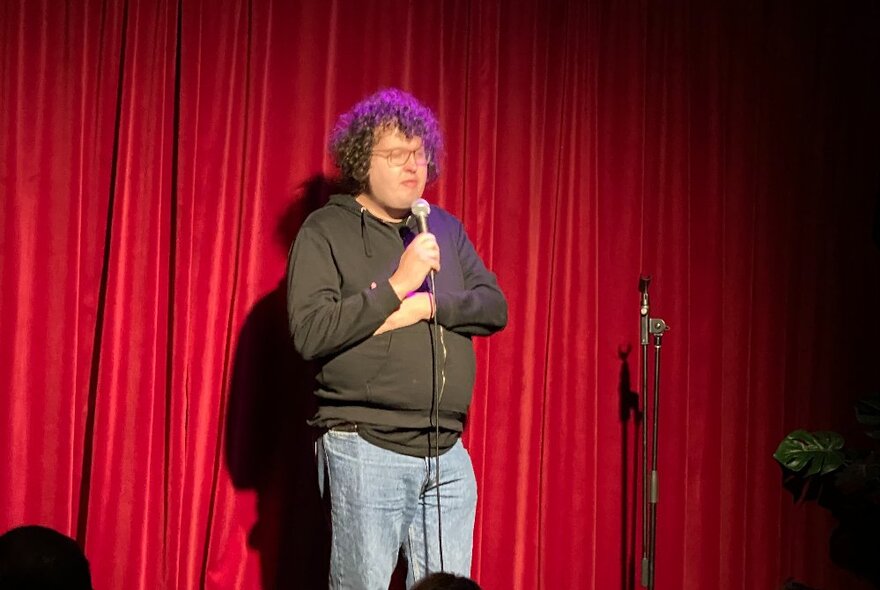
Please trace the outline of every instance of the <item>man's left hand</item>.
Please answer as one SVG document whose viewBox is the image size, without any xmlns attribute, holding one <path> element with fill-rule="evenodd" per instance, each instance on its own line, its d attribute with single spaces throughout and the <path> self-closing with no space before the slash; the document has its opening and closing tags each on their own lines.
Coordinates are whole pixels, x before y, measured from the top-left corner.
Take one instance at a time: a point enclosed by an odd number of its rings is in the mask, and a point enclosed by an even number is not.
<svg viewBox="0 0 880 590">
<path fill-rule="evenodd" d="M 406 297 L 401 303 L 400 307 L 392 313 L 376 331 L 373 335 L 378 335 L 385 332 L 406 327 L 423 320 L 430 320 L 433 316 L 432 296 L 428 293 L 420 292 L 416 292 Z"/>
</svg>

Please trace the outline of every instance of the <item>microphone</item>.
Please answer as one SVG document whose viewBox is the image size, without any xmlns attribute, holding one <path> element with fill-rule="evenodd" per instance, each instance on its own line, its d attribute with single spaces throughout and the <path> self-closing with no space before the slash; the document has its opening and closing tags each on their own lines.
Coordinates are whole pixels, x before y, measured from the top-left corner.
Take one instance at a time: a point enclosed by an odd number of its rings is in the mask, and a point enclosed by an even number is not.
<svg viewBox="0 0 880 590">
<path fill-rule="evenodd" d="M 428 229 L 427 218 L 431 210 L 429 203 L 424 199 L 420 198 L 413 203 L 411 207 L 411 213 L 416 217 L 419 233 L 428 233 Z"/>
<path fill-rule="evenodd" d="M 412 204 L 411 209 L 412 215 L 416 218 L 418 227 L 419 233 L 429 233 L 427 219 L 431 209 L 429 203 L 424 199 L 420 198 Z M 431 294 L 435 293 L 434 279 L 435 277 L 435 271 L 431 269 L 429 275 L 430 280 L 429 285 L 429 290 Z"/>
</svg>

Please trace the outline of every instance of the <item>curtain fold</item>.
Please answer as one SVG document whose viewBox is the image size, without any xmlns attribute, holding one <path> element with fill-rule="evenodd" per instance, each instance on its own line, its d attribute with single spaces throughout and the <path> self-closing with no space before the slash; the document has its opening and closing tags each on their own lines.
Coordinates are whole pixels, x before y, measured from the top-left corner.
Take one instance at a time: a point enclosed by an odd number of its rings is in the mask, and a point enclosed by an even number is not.
<svg viewBox="0 0 880 590">
<path fill-rule="evenodd" d="M 472 574 L 486 588 L 636 588 L 641 554 L 637 456 L 640 440 L 637 277 L 651 273 L 652 312 L 672 326 L 663 340 L 657 588 L 779 588 L 789 576 L 825 590 L 865 587 L 830 561 L 827 540 L 834 523 L 818 505 L 793 505 L 770 454 L 793 428 L 838 430 L 860 443 L 851 403 L 877 386 L 878 318 L 869 308 L 880 283 L 880 247 L 871 240 L 878 203 L 880 8 L 870 3 L 821 4 L 632 1 L 330 2 L 89 0 L 75 3 L 0 2 L 0 458 L 0 531 L 25 522 L 52 526 L 85 544 L 97 589 L 321 587 L 328 530 L 315 484 L 309 366 L 295 358 L 286 333 L 284 271 L 288 248 L 305 216 L 323 203 L 333 186 L 325 139 L 339 113 L 379 87 L 401 86 L 435 110 L 447 136 L 442 177 L 425 196 L 459 217 L 510 300 L 510 325 L 492 339 L 477 339 L 477 385 L 465 436 L 480 484 Z"/>
</svg>

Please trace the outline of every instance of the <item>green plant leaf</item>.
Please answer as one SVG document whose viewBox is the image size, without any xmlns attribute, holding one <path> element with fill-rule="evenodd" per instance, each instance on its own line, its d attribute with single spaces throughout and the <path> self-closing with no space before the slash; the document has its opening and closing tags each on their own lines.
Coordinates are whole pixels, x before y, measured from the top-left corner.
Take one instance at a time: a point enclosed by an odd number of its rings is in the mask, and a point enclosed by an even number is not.
<svg viewBox="0 0 880 590">
<path fill-rule="evenodd" d="M 843 465 L 844 456 L 841 450 L 844 444 L 844 438 L 835 432 L 817 432 L 813 433 L 803 430 L 795 430 L 782 440 L 773 456 L 778 462 L 791 471 L 796 472 L 806 471 L 803 475 L 807 477 L 815 475 L 825 475 L 838 469 Z"/>
</svg>

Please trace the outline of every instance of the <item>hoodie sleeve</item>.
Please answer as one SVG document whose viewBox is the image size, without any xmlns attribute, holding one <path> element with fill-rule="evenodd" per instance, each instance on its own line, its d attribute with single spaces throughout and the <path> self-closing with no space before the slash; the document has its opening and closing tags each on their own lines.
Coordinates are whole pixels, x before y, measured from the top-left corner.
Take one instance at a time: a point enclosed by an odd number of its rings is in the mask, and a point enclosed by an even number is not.
<svg viewBox="0 0 880 590">
<path fill-rule="evenodd" d="M 448 329 L 460 334 L 470 336 L 487 336 L 504 328 L 507 323 L 507 302 L 497 283 L 496 275 L 486 268 L 460 223 L 456 223 L 456 232 L 455 241 L 464 281 L 464 290 L 459 292 L 441 292 L 436 295 L 436 313 L 438 323 Z"/>
<path fill-rule="evenodd" d="M 342 297 L 338 272 L 327 240 L 317 228 L 304 226 L 300 231 L 290 251 L 287 270 L 287 307 L 290 333 L 295 347 L 306 361 L 330 355 L 371 336 L 382 324 L 389 315 L 399 307 L 400 302 L 388 281 L 346 297 Z"/>
</svg>

